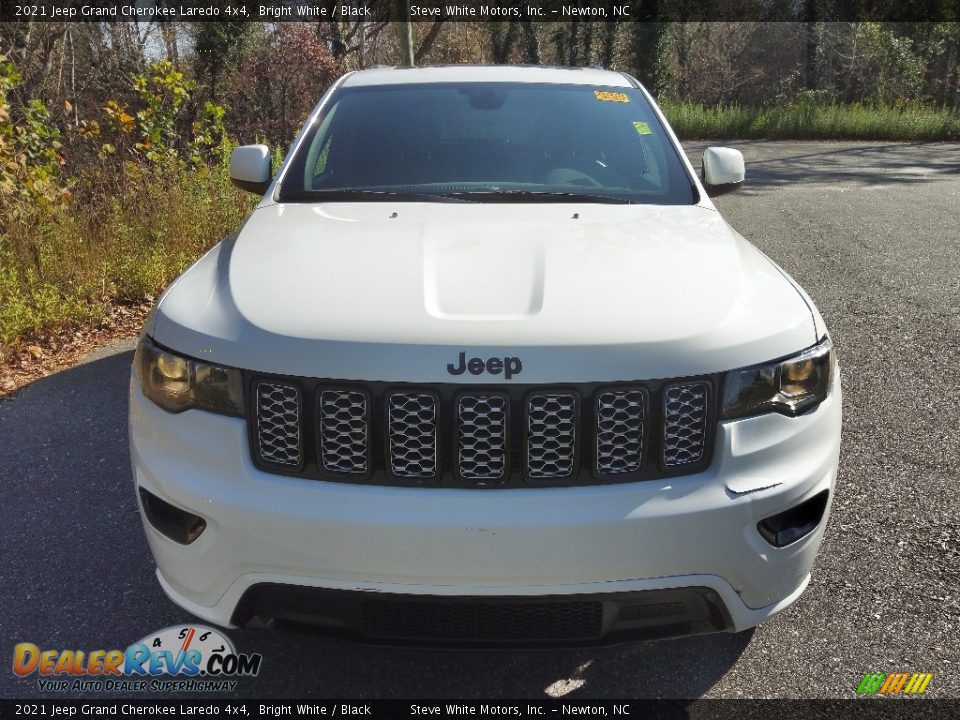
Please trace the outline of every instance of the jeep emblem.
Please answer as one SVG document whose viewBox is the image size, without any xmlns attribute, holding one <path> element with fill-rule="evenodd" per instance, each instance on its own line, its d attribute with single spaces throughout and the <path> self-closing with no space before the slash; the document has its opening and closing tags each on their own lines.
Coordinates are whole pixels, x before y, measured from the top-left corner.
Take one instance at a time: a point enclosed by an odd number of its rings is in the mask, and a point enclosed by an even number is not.
<svg viewBox="0 0 960 720">
<path fill-rule="evenodd" d="M 468 360 L 464 351 L 459 353 L 457 365 L 451 363 L 447 365 L 447 372 L 452 375 L 461 375 L 467 370 L 473 375 L 480 375 L 485 372 L 494 375 L 504 374 L 505 379 L 509 380 L 522 371 L 522 363 L 520 357 L 508 356 L 502 358 L 492 357 L 485 360 L 479 357 L 475 357 Z"/>
</svg>

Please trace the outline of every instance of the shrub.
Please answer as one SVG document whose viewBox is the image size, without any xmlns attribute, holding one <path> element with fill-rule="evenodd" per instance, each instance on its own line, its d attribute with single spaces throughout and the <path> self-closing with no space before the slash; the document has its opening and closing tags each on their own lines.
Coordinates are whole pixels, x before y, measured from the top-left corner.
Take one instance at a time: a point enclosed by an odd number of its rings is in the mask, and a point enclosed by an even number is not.
<svg viewBox="0 0 960 720">
<path fill-rule="evenodd" d="M 902 104 L 897 106 L 850 104 L 823 104 L 801 102 L 773 107 L 747 107 L 736 105 L 705 107 L 698 104 L 666 101 L 662 103 L 663 109 L 681 139 L 725 138 L 730 139 L 828 139 L 909 141 L 926 140 L 947 140 L 960 138 L 960 117 L 948 110 L 916 104 Z"/>
<path fill-rule="evenodd" d="M 253 197 L 233 188 L 228 181 L 226 162 L 231 145 L 222 130 L 223 110 L 209 102 L 189 113 L 193 84 L 166 62 L 155 63 L 148 74 L 133 78 L 140 102 L 131 109 L 113 100 L 106 103 L 102 118 L 82 124 L 74 137 L 78 146 L 96 144 L 101 164 L 82 168 L 78 183 L 63 179 L 63 141 L 42 103 L 31 102 L 16 125 L 10 117 L 6 94 L 19 80 L 13 63 L 0 61 L 0 264 L 0 346 L 24 337 L 101 316 L 108 304 L 118 301 L 140 302 L 156 294 L 200 254 L 234 228 L 252 207 Z"/>
</svg>

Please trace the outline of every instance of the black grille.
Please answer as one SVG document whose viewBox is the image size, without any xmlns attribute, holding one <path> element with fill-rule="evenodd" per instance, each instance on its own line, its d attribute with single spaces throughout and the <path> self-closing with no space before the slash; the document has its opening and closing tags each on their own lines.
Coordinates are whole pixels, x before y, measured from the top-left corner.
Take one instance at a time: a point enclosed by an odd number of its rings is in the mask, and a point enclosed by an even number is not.
<svg viewBox="0 0 960 720">
<path fill-rule="evenodd" d="M 507 474 L 508 410 L 508 398 L 498 394 L 465 394 L 458 398 L 456 406 L 457 428 L 457 473 L 465 480 L 479 482 L 497 482 L 503 480 Z"/>
<path fill-rule="evenodd" d="M 232 614 L 231 623 L 237 626 L 302 631 L 383 644 L 452 647 L 507 647 L 596 646 L 629 639 L 649 639 L 718 631 L 732 628 L 730 617 L 720 597 L 708 588 L 696 587 L 599 594 L 526 596 L 454 596 L 416 595 L 366 591 L 348 591 L 279 584 L 255 584 L 245 591 Z"/>
<path fill-rule="evenodd" d="M 603 609 L 602 604 L 596 601 L 552 602 L 511 602 L 507 601 L 462 603 L 438 601 L 365 600 L 362 607 L 362 634 L 371 638 L 404 640 L 429 637 L 435 640 L 500 642 L 507 641 L 548 641 L 557 640 L 584 641 L 597 639 L 601 636 Z"/>
<path fill-rule="evenodd" d="M 294 385 L 278 383 L 263 382 L 257 384 L 255 392 L 256 404 L 256 444 L 259 456 L 263 460 L 269 463 L 288 466 L 299 466 L 302 460 L 301 447 L 301 402 L 299 389 Z"/>
<path fill-rule="evenodd" d="M 438 404 L 436 396 L 430 393 L 393 393 L 388 400 L 388 431 L 389 441 L 388 454 L 391 472 L 398 477 L 417 478 L 431 478 L 437 475 L 438 467 Z"/>
<path fill-rule="evenodd" d="M 705 383 L 676 384 L 665 390 L 663 399 L 664 409 L 664 465 L 671 467 L 697 463 L 703 456 L 705 448 L 705 441 L 708 406 L 708 388 Z"/>
<path fill-rule="evenodd" d="M 644 426 L 647 415 L 645 390 L 636 388 L 628 388 L 619 390 L 604 391 L 598 395 L 596 408 L 597 422 L 597 445 L 596 464 L 597 472 L 603 474 L 617 474 L 635 472 L 641 467 L 643 458 L 643 444 Z"/>
<path fill-rule="evenodd" d="M 573 476 L 576 456 L 577 397 L 569 393 L 543 393 L 530 396 L 526 404 L 527 416 L 526 454 L 527 466 L 527 476 L 533 479 L 565 478 Z"/>
<path fill-rule="evenodd" d="M 543 486 L 626 482 L 695 473 L 705 469 L 711 461 L 716 413 L 713 399 L 719 396 L 716 377 L 643 383 L 585 384 L 571 386 L 507 385 L 496 386 L 365 384 L 251 375 L 248 379 L 252 402 L 250 424 L 254 462 L 270 472 L 322 479 L 397 485 L 502 486 Z"/>
<path fill-rule="evenodd" d="M 368 401 L 365 393 L 349 390 L 324 390 L 319 393 L 319 416 L 320 458 L 323 469 L 330 472 L 354 474 L 365 474 L 368 469 L 369 420 L 368 415 Z"/>
</svg>

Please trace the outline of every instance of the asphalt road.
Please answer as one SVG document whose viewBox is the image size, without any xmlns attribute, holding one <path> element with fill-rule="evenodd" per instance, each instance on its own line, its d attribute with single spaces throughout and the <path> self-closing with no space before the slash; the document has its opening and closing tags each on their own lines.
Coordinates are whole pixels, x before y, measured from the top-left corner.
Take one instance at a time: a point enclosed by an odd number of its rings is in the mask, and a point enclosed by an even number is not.
<svg viewBox="0 0 960 720">
<path fill-rule="evenodd" d="M 844 374 L 844 431 L 840 478 L 832 517 L 809 590 L 793 608 L 750 633 L 672 640 L 592 651 L 451 653 L 370 648 L 311 637 L 249 630 L 230 632 L 240 650 L 264 654 L 262 674 L 239 685 L 240 696 L 520 698 L 567 697 L 849 697 L 866 671 L 921 671 L 934 673 L 927 695 L 960 696 L 960 365 L 960 144 L 736 143 L 746 156 L 749 180 L 744 191 L 717 200 L 727 219 L 796 278 L 814 298 L 831 329 Z M 33 384 L 0 408 L 0 489 L 2 496 L 0 587 L 0 697 L 38 696 L 35 677 L 20 681 L 10 672 L 13 644 L 30 640 L 44 648 L 122 648 L 155 629 L 191 620 L 161 593 L 136 512 L 127 453 L 125 396 L 130 343 L 100 350 L 82 364 Z"/>
</svg>

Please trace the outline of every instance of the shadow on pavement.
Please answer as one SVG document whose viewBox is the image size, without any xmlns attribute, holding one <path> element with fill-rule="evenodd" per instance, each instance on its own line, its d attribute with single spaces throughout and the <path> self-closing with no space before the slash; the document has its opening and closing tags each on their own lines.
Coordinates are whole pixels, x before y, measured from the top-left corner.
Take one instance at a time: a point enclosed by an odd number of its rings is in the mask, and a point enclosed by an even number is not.
<svg viewBox="0 0 960 720">
<path fill-rule="evenodd" d="M 560 698 L 578 699 L 601 698 L 698 698 L 707 692 L 735 664 L 752 638 L 753 630 L 734 635 L 718 634 L 645 643 L 633 643 L 598 649 L 533 651 L 424 651 L 351 645 L 345 642 L 266 631 L 243 630 L 231 633 L 241 647 L 263 653 L 273 670 L 287 679 L 282 687 L 266 677 L 257 680 L 256 690 L 273 696 L 297 691 L 318 696 L 339 692 L 362 697 L 412 697 L 461 699 L 506 698 Z"/>
<path fill-rule="evenodd" d="M 0 647 L 7 653 L 18 642 L 33 642 L 42 648 L 121 649 L 159 628 L 192 621 L 190 615 L 173 605 L 161 592 L 139 520 L 129 465 L 126 423 L 128 377 L 133 352 L 115 352 L 37 381 L 0 407 L 0 470 L 6 502 L 0 537 L 9 560 L 0 571 L 0 580 L 9 591 L 0 632 Z M 241 681 L 236 694 L 249 697 L 428 698 L 590 698 L 697 697 L 708 691 L 737 661 L 753 634 L 705 636 L 593 650 L 521 652 L 423 651 L 379 648 L 314 637 L 255 630 L 230 631 L 240 651 L 264 654 L 261 676 Z M 9 672 L 0 674 L 0 693 L 5 697 L 37 697 L 36 675 L 19 681 Z"/>
</svg>

